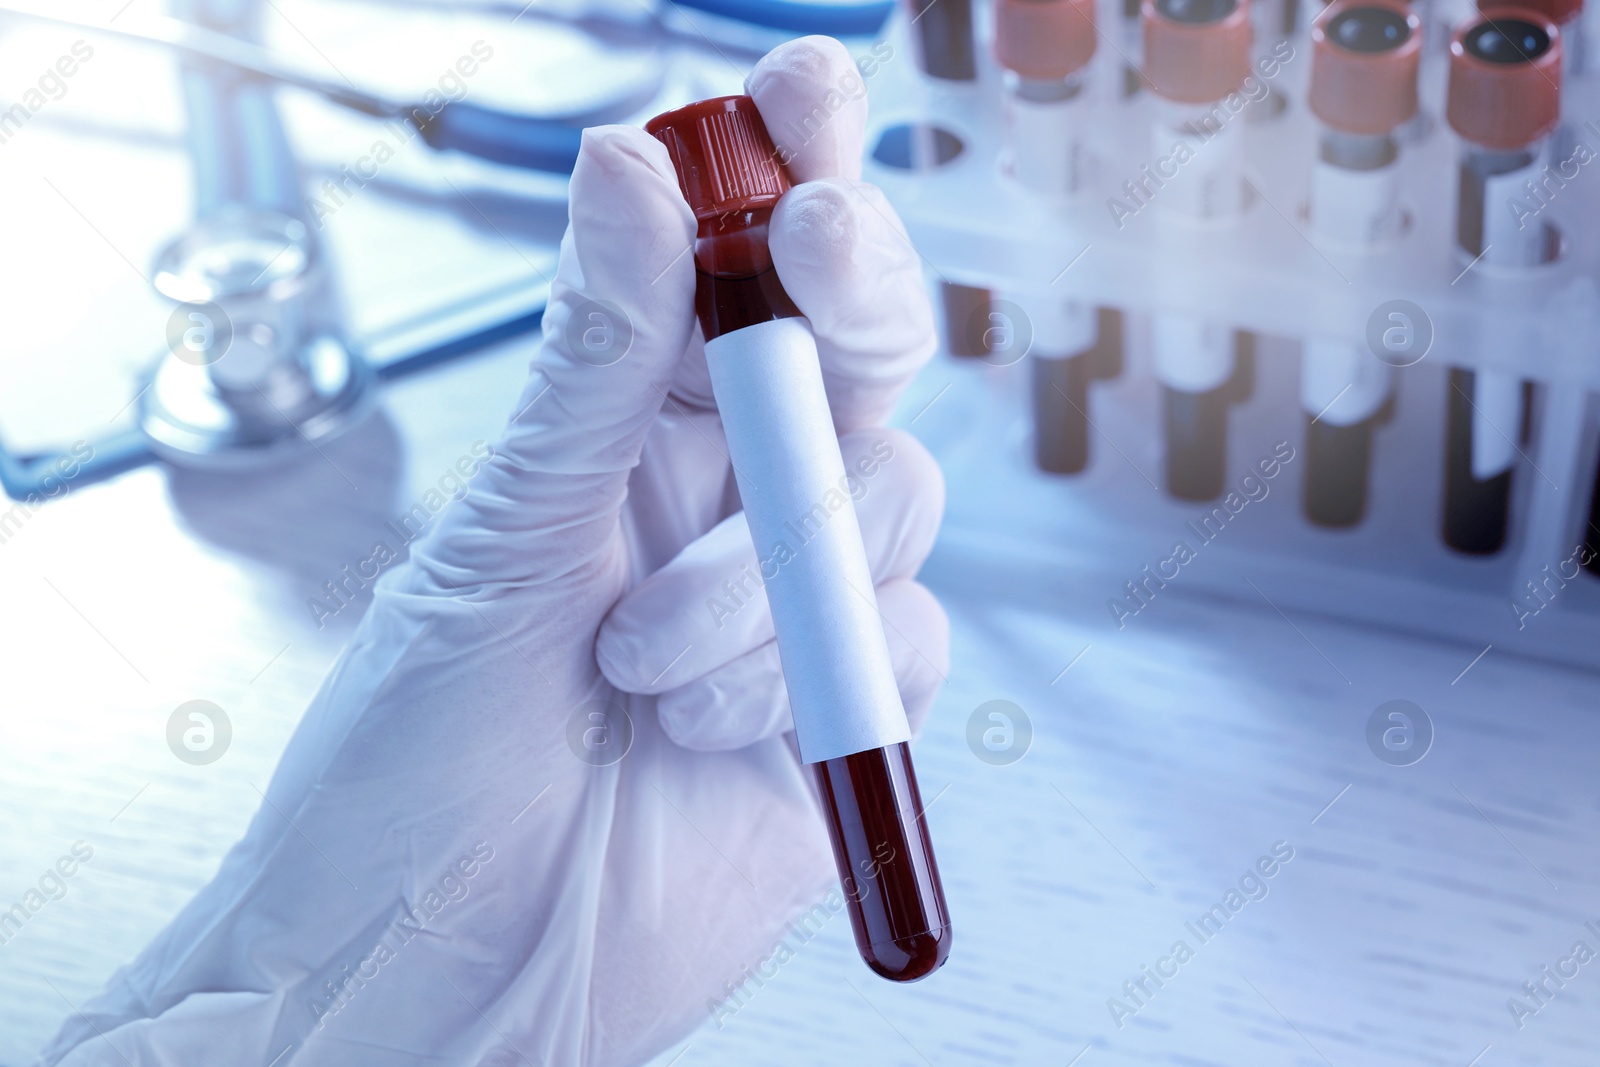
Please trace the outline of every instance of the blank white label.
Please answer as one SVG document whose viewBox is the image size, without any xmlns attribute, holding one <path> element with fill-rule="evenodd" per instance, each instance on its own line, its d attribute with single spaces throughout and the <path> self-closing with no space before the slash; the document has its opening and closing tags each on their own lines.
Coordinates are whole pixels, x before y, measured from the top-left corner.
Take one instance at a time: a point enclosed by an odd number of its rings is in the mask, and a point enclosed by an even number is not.
<svg viewBox="0 0 1600 1067">
<path fill-rule="evenodd" d="M 797 316 L 747 327 L 707 342 L 705 351 L 713 387 L 774 622 L 802 760 L 811 764 L 908 740 L 910 732 L 893 671 L 852 499 L 823 385 L 814 337 L 808 321 Z"/>
</svg>

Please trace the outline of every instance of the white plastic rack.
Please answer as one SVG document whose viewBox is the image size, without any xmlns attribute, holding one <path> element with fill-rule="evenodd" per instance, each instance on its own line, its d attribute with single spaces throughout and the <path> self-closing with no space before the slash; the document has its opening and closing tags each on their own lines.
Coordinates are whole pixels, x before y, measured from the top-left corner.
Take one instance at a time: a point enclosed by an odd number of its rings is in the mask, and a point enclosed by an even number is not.
<svg viewBox="0 0 1600 1067">
<path fill-rule="evenodd" d="M 1122 4 L 1101 3 L 1099 47 L 1089 70 L 1089 189 L 1070 199 L 1041 197 L 1015 184 L 1003 171 L 1005 83 L 990 54 L 990 12 L 976 8 L 978 77 L 969 83 L 932 79 L 918 70 L 907 15 L 898 15 L 887 37 L 895 53 L 869 80 L 872 108 L 869 148 L 903 127 L 942 129 L 961 147 L 946 163 L 909 169 L 869 157 L 866 177 L 884 188 L 938 279 L 986 289 L 1026 307 L 1063 299 L 1122 310 L 1127 321 L 1122 374 L 1090 387 L 1091 465 L 1079 476 L 1043 475 L 1031 462 L 1028 368 L 953 357 L 927 383 L 956 382 L 967 403 L 939 400 L 914 427 L 933 441 L 955 484 L 984 488 L 952 497 L 947 537 L 1002 540 L 1041 567 L 1070 562 L 1106 577 L 1083 582 L 1085 597 L 1113 602 L 1184 539 L 1199 557 L 1150 599 L 1199 593 L 1255 600 L 1595 667 L 1600 664 L 1600 580 L 1567 564 L 1584 533 L 1600 450 L 1600 185 L 1598 157 L 1538 207 L 1536 221 L 1559 230 L 1562 254 L 1547 265 L 1515 273 L 1472 262 L 1455 243 L 1458 138 L 1443 121 L 1447 29 L 1470 10 L 1436 3 L 1426 17 L 1420 112 L 1402 145 L 1403 231 L 1386 246 L 1368 252 L 1324 242 L 1308 227 L 1306 208 L 1319 128 L 1304 102 L 1312 58 L 1306 10 L 1290 43 L 1295 51 L 1270 84 L 1288 103 L 1280 112 L 1253 105 L 1232 121 L 1245 123 L 1249 206 L 1237 220 L 1218 226 L 1189 226 L 1160 212 L 1160 195 L 1119 223 L 1108 201 L 1137 206 L 1122 190 L 1153 158 L 1151 93 L 1124 93 L 1138 26 L 1123 19 Z M 1283 440 L 1303 455 L 1304 416 L 1299 402 L 1299 338 L 1316 335 L 1364 346 L 1374 309 L 1398 298 L 1422 308 L 1434 334 L 1427 356 L 1398 373 L 1392 418 L 1377 430 L 1366 519 L 1353 529 L 1312 526 L 1300 513 L 1300 468 L 1290 461 L 1271 485 L 1272 500 L 1251 504 L 1202 548 L 1191 524 L 1218 507 L 1170 498 L 1162 491 L 1161 402 L 1149 355 L 1148 315 L 1184 311 L 1258 335 L 1253 394 L 1230 415 L 1229 488 Z M 1453 553 L 1440 539 L 1448 368 L 1512 371 L 1538 386 L 1514 475 L 1509 541 L 1492 557 Z M 1569 83 L 1562 111 L 1579 139 L 1600 153 L 1600 76 Z"/>
</svg>

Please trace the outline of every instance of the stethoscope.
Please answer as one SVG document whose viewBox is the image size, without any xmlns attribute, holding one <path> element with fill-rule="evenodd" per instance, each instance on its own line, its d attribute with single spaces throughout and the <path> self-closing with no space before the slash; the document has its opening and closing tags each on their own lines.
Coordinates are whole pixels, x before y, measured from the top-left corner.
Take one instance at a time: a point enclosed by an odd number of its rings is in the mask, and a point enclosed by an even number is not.
<svg viewBox="0 0 1600 1067">
<path fill-rule="evenodd" d="M 420 104 L 394 100 L 385 95 L 308 73 L 268 49 L 240 37 L 170 16 L 126 15 L 117 24 L 97 22 L 71 14 L 58 3 L 45 4 L 32 0 L 0 0 L 0 14 L 66 26 L 172 51 L 192 59 L 218 64 L 269 82 L 296 87 L 368 116 L 405 121 L 434 149 L 456 151 L 511 167 L 570 174 L 577 152 L 582 128 L 633 110 L 645 100 L 613 101 L 603 109 L 561 116 L 519 114 L 461 100 L 435 113 Z M 816 4 L 793 0 L 674 0 L 675 6 L 790 33 L 860 36 L 877 33 L 893 8 L 893 0 L 873 0 L 863 3 Z"/>
<path fill-rule="evenodd" d="M 195 223 L 158 254 L 152 282 L 175 307 L 167 329 L 168 352 L 142 380 L 134 428 L 70 455 L 71 485 L 85 485 L 156 460 L 201 469 L 249 469 L 315 449 L 360 422 L 374 405 L 374 386 L 535 330 L 542 322 L 542 303 L 457 337 L 372 365 L 345 342 L 332 273 L 321 246 L 302 218 L 298 173 L 271 94 L 275 86 L 293 86 L 365 115 L 407 123 L 429 147 L 538 172 L 571 173 L 583 127 L 629 115 L 648 102 L 658 85 L 587 112 L 535 116 L 457 99 L 437 110 L 307 72 L 254 41 L 257 0 L 174 0 L 180 17 L 121 15 L 116 24 L 95 22 L 56 1 L 0 0 L 0 14 L 75 28 L 177 53 L 183 60 L 181 77 L 198 198 Z M 853 36 L 877 34 L 895 2 L 809 3 L 799 0 L 677 0 L 675 6 L 775 31 Z M 0 485 L 12 499 L 40 501 L 59 494 L 66 450 L 17 456 L 0 447 Z"/>
</svg>

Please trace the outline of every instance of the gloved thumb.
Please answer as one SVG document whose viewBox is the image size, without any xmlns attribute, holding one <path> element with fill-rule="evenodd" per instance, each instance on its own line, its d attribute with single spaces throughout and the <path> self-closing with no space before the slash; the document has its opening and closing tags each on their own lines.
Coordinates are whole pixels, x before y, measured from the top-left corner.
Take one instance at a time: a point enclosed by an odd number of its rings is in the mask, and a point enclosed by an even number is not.
<svg viewBox="0 0 1600 1067">
<path fill-rule="evenodd" d="M 430 538 L 429 555 L 468 581 L 533 579 L 583 569 L 584 562 L 611 549 L 629 473 L 666 396 L 692 329 L 694 273 L 691 249 L 696 227 L 663 144 L 636 127 L 604 126 L 585 130 L 570 186 L 570 218 L 543 323 L 542 344 L 495 455 L 451 517 L 458 536 Z M 493 537 L 463 537 L 464 528 L 481 530 Z"/>
</svg>

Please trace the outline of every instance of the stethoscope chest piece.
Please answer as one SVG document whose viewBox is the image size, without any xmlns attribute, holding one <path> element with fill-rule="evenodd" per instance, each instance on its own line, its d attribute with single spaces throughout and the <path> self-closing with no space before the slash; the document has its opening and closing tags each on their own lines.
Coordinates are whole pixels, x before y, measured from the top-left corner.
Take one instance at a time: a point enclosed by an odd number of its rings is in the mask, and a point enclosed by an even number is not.
<svg viewBox="0 0 1600 1067">
<path fill-rule="evenodd" d="M 370 367 L 339 338 L 326 268 L 317 242 L 301 221 L 269 211 L 236 206 L 199 220 L 158 255 L 153 282 L 160 293 L 176 303 L 166 330 L 167 350 L 151 372 L 140 395 L 138 425 L 158 455 L 180 466 L 220 469 L 265 466 L 315 448 L 351 428 L 370 411 L 374 380 Z"/>
</svg>

